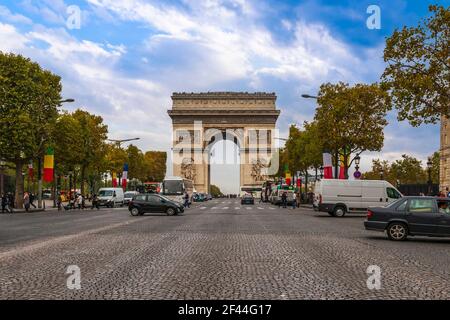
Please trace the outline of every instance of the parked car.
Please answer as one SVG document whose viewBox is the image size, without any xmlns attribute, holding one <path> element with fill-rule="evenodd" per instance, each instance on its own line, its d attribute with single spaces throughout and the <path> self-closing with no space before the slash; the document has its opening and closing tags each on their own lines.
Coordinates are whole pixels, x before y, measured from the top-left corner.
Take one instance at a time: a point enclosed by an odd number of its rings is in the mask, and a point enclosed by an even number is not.
<svg viewBox="0 0 450 320">
<path fill-rule="evenodd" d="M 367 209 L 372 206 L 385 206 L 394 201 L 402 197 L 402 194 L 393 186 L 389 182 L 381 180 L 349 180 L 327 179 L 322 179 L 316 183 L 314 193 L 314 201 L 313 206 L 316 211 L 326 212 L 332 216 L 338 217 L 342 217 L 348 212 L 367 212 Z"/>
<path fill-rule="evenodd" d="M 213 200 L 213 198 L 211 194 L 207 194 L 207 196 L 206 194 L 207 200 Z"/>
<path fill-rule="evenodd" d="M 146 213 L 165 213 L 170 216 L 179 214 L 184 212 L 184 206 L 180 203 L 171 200 L 161 195 L 157 194 L 138 194 L 140 195 L 135 195 L 128 205 L 128 208 L 132 216 L 144 215 Z"/>
<path fill-rule="evenodd" d="M 128 191 L 124 193 L 124 204 L 127 205 L 128 205 L 128 203 L 132 200 L 135 195 L 139 194 L 139 192 L 137 191 Z"/>
<path fill-rule="evenodd" d="M 198 193 L 197 193 L 192 196 L 194 197 L 192 197 L 194 202 L 201 202 L 205 201 L 205 199 L 203 195 L 204 194 Z"/>
<path fill-rule="evenodd" d="M 413 236 L 420 235 L 425 236 L 450 237 L 450 198 L 422 197 L 414 197 L 404 197 L 392 203 L 385 207 L 372 207 L 367 210 L 367 219 L 364 223 L 365 229 L 369 230 L 386 232 L 389 239 L 399 241 L 404 240 L 409 236 Z"/>
<path fill-rule="evenodd" d="M 124 202 L 124 193 L 122 188 L 100 188 L 98 192 L 98 198 L 100 207 L 101 206 L 114 207 L 117 205 L 123 206 Z"/>
<path fill-rule="evenodd" d="M 245 194 L 241 199 L 241 205 L 248 204 L 252 204 L 253 206 L 254 202 L 254 196 L 253 198 L 252 194 Z"/>
</svg>

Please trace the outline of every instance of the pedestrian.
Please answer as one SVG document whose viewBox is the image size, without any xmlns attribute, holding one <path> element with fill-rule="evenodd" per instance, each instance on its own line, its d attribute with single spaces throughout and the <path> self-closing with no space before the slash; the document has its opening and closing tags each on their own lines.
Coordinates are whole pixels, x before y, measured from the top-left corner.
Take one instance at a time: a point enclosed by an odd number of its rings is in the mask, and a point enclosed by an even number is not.
<svg viewBox="0 0 450 320">
<path fill-rule="evenodd" d="M 190 207 L 189 196 L 189 195 L 186 191 L 184 198 L 185 199 L 184 203 L 184 207 L 190 208 L 188 207 Z"/>
<path fill-rule="evenodd" d="M 287 196 L 286 192 L 283 192 L 281 199 L 282 200 L 283 208 L 286 208 L 287 206 Z"/>
<path fill-rule="evenodd" d="M 30 207 L 30 197 L 28 193 L 29 192 L 25 192 L 23 200 L 23 203 L 25 207 L 26 212 L 28 212 Z"/>
<path fill-rule="evenodd" d="M 1 203 L 2 213 L 4 213 L 5 212 L 8 200 L 7 196 L 6 194 L 2 194 L 1 197 Z"/>
<path fill-rule="evenodd" d="M 56 200 L 57 204 L 58 211 L 61 211 L 62 209 L 62 198 L 61 193 L 58 193 L 57 202 Z"/>
<path fill-rule="evenodd" d="M 97 210 L 100 210 L 99 203 L 98 199 L 97 194 L 94 194 L 92 198 L 92 203 L 91 210 L 94 210 L 92 209 L 97 208 Z"/>
<path fill-rule="evenodd" d="M 36 207 L 33 202 L 34 202 L 35 198 L 35 195 L 32 193 L 30 193 L 29 196 L 30 206 L 33 206 L 35 209 Z"/>
<path fill-rule="evenodd" d="M 292 198 L 293 196 L 292 203 L 292 208 L 295 209 L 296 209 L 297 205 L 296 197 L 296 193 L 294 191 Z"/>
<path fill-rule="evenodd" d="M 83 209 L 83 200 L 84 202 L 82 194 L 79 194 L 76 201 L 77 205 L 79 210 Z"/>
</svg>

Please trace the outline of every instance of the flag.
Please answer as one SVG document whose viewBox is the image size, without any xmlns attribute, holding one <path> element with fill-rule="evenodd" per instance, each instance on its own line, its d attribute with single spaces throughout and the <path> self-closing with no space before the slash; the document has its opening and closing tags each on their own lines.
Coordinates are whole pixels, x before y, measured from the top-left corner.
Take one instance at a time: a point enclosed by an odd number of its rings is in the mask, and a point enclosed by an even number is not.
<svg viewBox="0 0 450 320">
<path fill-rule="evenodd" d="M 112 172 L 112 185 L 113 187 L 117 187 L 117 177 L 116 172 Z"/>
<path fill-rule="evenodd" d="M 128 169 L 128 165 L 129 164 L 125 163 L 123 168 L 122 181 L 122 186 L 125 191 L 126 189 L 127 183 Z"/>
<path fill-rule="evenodd" d="M 323 155 L 323 161 L 324 175 L 324 179 L 332 179 L 333 177 L 332 157 L 329 152 L 324 152 Z"/>
<path fill-rule="evenodd" d="M 28 175 L 31 180 L 32 182 L 34 178 L 33 163 L 31 160 L 30 163 L 28 166 Z"/>
<path fill-rule="evenodd" d="M 344 156 L 342 155 L 340 155 L 340 162 L 339 175 L 339 179 L 345 179 L 345 173 Z"/>
<path fill-rule="evenodd" d="M 52 148 L 47 148 L 47 151 L 45 156 L 44 157 L 44 171 L 43 180 L 46 182 L 51 182 L 53 181 L 54 173 L 54 149 Z"/>
</svg>

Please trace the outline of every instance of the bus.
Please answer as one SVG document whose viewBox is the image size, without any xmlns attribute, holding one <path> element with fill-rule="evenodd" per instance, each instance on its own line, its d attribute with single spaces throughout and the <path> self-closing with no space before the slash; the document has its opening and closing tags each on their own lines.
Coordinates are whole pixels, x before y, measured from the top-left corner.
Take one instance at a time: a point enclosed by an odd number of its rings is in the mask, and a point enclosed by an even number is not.
<svg viewBox="0 0 450 320">
<path fill-rule="evenodd" d="M 179 202 L 184 203 L 184 196 L 187 192 L 191 200 L 194 190 L 194 184 L 192 180 L 191 180 L 176 176 L 171 177 L 166 177 L 162 183 L 162 187 L 161 194 L 170 199 Z"/>
<path fill-rule="evenodd" d="M 241 198 L 246 194 L 252 194 L 254 198 L 259 198 L 261 197 L 262 187 L 260 186 L 241 186 L 239 195 Z"/>
</svg>

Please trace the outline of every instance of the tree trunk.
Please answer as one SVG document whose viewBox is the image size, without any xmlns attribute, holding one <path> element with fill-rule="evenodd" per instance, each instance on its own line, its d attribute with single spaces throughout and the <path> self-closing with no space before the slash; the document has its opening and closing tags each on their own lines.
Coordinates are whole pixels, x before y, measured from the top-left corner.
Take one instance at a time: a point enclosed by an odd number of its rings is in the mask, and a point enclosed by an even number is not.
<svg viewBox="0 0 450 320">
<path fill-rule="evenodd" d="M 85 177 L 86 167 L 83 165 L 81 168 L 81 182 L 80 191 L 83 196 L 85 193 Z"/>
<path fill-rule="evenodd" d="M 348 179 L 349 178 L 348 171 L 349 167 L 348 166 L 348 159 L 350 155 L 345 152 L 344 153 L 344 171 L 345 179 Z"/>
<path fill-rule="evenodd" d="M 16 166 L 16 174 L 15 181 L 16 179 L 15 198 L 15 208 L 20 209 L 24 208 L 23 207 L 24 186 L 23 175 L 22 176 L 23 165 L 23 161 L 19 160 L 20 161 L 15 162 Z"/>
<path fill-rule="evenodd" d="M 339 179 L 339 152 L 337 149 L 334 156 L 335 158 L 335 173 L 334 177 L 335 179 Z"/>
</svg>

